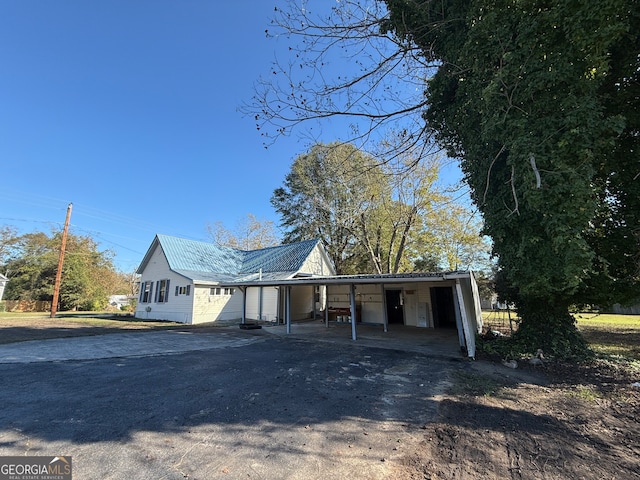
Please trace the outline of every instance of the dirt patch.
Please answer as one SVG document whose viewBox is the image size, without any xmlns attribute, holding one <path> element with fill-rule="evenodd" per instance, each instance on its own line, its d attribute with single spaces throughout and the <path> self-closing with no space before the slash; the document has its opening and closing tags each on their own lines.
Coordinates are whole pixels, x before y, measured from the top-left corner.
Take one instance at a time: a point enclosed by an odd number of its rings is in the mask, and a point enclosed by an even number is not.
<svg viewBox="0 0 640 480">
<path fill-rule="evenodd" d="M 435 422 L 425 425 L 416 442 L 403 458 L 398 478 L 419 479 L 563 479 L 568 478 L 595 479 L 640 478 L 640 389 L 632 386 L 636 380 L 629 372 L 604 363 L 581 367 L 559 364 L 546 366 L 544 372 L 526 368 L 517 372 L 494 363 L 480 361 L 454 381 L 452 391 L 440 402 L 439 413 Z"/>
</svg>

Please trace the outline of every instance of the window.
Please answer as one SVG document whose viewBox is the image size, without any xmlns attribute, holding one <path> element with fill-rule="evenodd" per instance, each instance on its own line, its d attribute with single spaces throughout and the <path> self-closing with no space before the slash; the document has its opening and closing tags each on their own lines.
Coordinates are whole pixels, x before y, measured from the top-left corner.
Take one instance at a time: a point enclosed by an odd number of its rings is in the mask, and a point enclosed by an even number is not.
<svg viewBox="0 0 640 480">
<path fill-rule="evenodd" d="M 210 295 L 213 296 L 223 296 L 221 295 L 228 296 L 233 295 L 235 292 L 235 288 L 227 288 L 215 287 L 211 287 L 210 290 Z"/>
<path fill-rule="evenodd" d="M 190 294 L 190 285 L 186 285 L 188 286 L 176 286 L 175 292 L 175 296 L 181 295 L 185 295 L 189 296 Z"/>
<path fill-rule="evenodd" d="M 150 303 L 151 301 L 151 297 L 153 286 L 153 282 L 144 282 L 141 284 L 140 291 L 140 297 L 139 299 L 140 303 Z"/>
<path fill-rule="evenodd" d="M 156 283 L 156 297 L 155 301 L 158 303 L 164 303 L 168 301 L 169 295 L 169 282 L 171 282 L 167 279 L 165 280 L 161 280 Z"/>
</svg>

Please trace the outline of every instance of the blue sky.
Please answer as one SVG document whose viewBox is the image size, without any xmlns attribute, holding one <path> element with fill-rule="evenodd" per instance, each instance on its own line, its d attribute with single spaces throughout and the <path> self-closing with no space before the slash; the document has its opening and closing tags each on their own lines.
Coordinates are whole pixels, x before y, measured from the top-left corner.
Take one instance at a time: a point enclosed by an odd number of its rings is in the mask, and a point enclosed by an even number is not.
<svg viewBox="0 0 640 480">
<path fill-rule="evenodd" d="M 208 241 L 206 226 L 219 221 L 232 228 L 249 214 L 279 223 L 269 200 L 274 189 L 281 185 L 293 159 L 309 146 L 296 136 L 280 139 L 266 150 L 252 120 L 238 112 L 238 108 L 252 98 L 254 82 L 267 73 L 276 55 L 285 56 L 287 45 L 280 39 L 268 39 L 264 36 L 277 1 L 249 0 L 230 2 L 207 0 L 0 0 L 0 225 L 16 226 L 21 233 L 62 228 L 68 203 L 73 202 L 72 233 L 92 236 L 102 248 L 116 251 L 115 266 L 124 271 L 134 270 L 157 232 Z"/>
</svg>

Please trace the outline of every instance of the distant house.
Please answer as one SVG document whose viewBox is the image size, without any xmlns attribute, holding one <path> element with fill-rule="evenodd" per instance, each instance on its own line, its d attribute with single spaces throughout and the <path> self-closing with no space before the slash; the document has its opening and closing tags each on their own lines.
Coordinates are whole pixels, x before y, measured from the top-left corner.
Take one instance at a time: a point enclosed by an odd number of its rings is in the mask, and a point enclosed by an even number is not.
<svg viewBox="0 0 640 480">
<path fill-rule="evenodd" d="M 8 282 L 8 278 L 2 274 L 0 274 L 0 301 L 2 301 L 3 296 L 5 287 L 7 282 Z"/>
<path fill-rule="evenodd" d="M 120 310 L 127 306 L 132 305 L 132 301 L 136 297 L 129 295 L 111 295 L 108 300 L 109 306 L 114 309 Z"/>
<path fill-rule="evenodd" d="M 481 304 L 473 272 L 465 271 L 429 273 L 337 275 L 322 243 L 314 240 L 249 251 L 244 251 L 212 244 L 162 235 L 156 235 L 137 272 L 141 277 L 140 292 L 135 316 L 139 318 L 160 319 L 192 324 L 208 322 L 259 320 L 286 324 L 288 333 L 293 322 L 310 319 L 322 319 L 328 327 L 330 322 L 350 324 L 351 337 L 356 340 L 358 323 L 394 328 L 415 327 L 457 330 L 460 346 L 471 357 L 475 357 L 475 334 L 482 332 Z"/>
</svg>

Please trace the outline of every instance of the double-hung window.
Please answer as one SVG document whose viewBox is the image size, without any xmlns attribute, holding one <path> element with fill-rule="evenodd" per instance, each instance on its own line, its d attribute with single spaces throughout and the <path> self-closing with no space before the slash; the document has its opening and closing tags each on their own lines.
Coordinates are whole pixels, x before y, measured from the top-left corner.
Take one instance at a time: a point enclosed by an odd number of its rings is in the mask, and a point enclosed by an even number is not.
<svg viewBox="0 0 640 480">
<path fill-rule="evenodd" d="M 153 282 L 146 281 L 148 282 L 143 282 L 140 287 L 140 295 L 139 299 L 140 303 L 150 303 L 152 298 L 153 284 Z"/>
<path fill-rule="evenodd" d="M 155 301 L 158 303 L 164 303 L 168 301 L 169 295 L 169 279 L 161 280 L 156 282 L 156 297 Z"/>
</svg>

